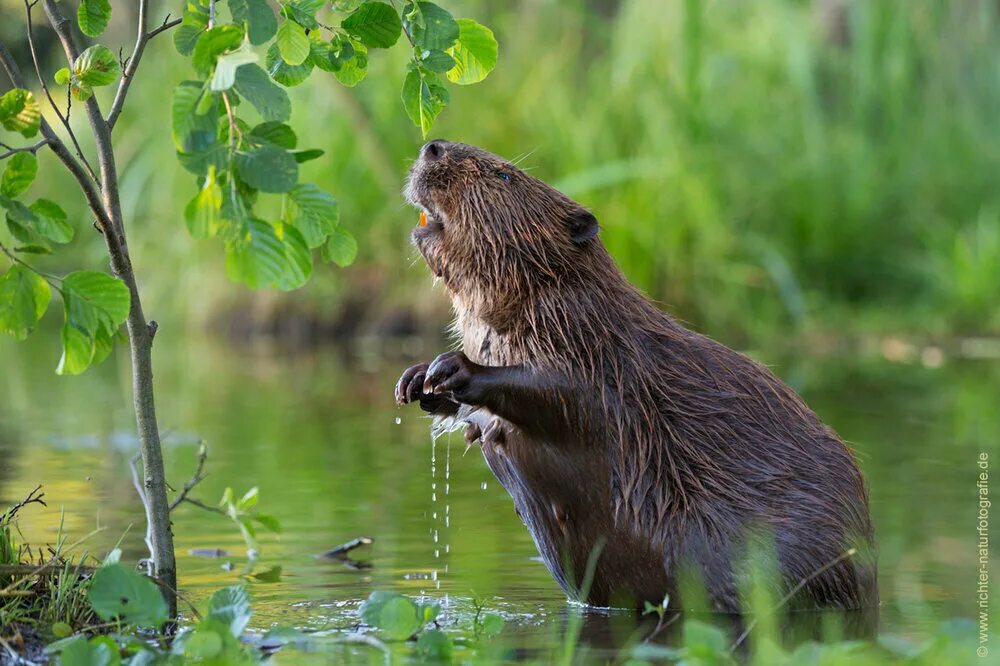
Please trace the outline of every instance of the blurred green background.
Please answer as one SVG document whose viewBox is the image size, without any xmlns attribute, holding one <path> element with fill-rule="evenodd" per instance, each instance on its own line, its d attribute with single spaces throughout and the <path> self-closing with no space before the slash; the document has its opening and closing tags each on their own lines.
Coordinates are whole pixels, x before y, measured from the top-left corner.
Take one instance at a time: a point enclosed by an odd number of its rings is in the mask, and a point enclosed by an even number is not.
<svg viewBox="0 0 1000 666">
<path fill-rule="evenodd" d="M 1000 188 L 996 187 L 1000 152 L 1000 44 L 996 1 L 763 0 L 756 2 L 625 0 L 527 0 L 512 2 L 452 0 L 445 4 L 457 16 L 471 16 L 495 29 L 501 62 L 485 82 L 466 88 L 451 86 L 452 103 L 440 117 L 434 135 L 479 145 L 509 158 L 528 154 L 520 164 L 593 209 L 602 223 L 604 240 L 631 279 L 681 318 L 733 345 L 756 346 L 797 333 L 903 333 L 923 340 L 1000 333 Z M 182 209 L 195 192 L 194 178 L 178 167 L 169 135 L 172 88 L 191 74 L 166 37 L 153 41 L 115 134 L 131 245 L 148 314 L 175 330 L 197 330 L 212 323 L 252 332 L 281 329 L 281 321 L 337 322 L 345 311 L 371 329 L 400 308 L 430 330 L 440 330 L 447 305 L 445 297 L 429 288 L 428 273 L 407 241 L 416 216 L 399 195 L 408 165 L 423 141 L 404 113 L 399 98 L 407 50 L 372 53 L 369 77 L 353 90 L 321 71 L 292 92 L 294 125 L 302 146 L 323 148 L 327 155 L 304 166 L 304 177 L 338 196 L 344 225 L 360 240 L 360 259 L 350 270 L 321 267 L 306 288 L 294 294 L 250 293 L 225 277 L 222 246 L 187 236 Z M 104 267 L 104 249 L 70 183 L 49 154 L 32 193 L 65 201 L 80 231 L 69 250 L 40 263 L 54 272 Z M 0 35 L 19 57 L 26 57 L 21 0 L 1 0 Z M 134 19 L 119 4 L 105 43 L 130 47 Z M 49 74 L 62 64 L 47 27 L 37 27 L 39 45 L 50 53 Z M 157 3 L 154 18 L 179 9 L 178 2 Z"/>
</svg>

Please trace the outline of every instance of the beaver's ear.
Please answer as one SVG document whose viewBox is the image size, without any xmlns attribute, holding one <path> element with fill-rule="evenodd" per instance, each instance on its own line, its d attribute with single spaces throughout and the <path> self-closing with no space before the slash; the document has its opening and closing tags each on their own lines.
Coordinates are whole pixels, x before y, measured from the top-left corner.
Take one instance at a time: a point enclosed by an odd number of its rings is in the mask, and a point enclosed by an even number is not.
<svg viewBox="0 0 1000 666">
<path fill-rule="evenodd" d="M 595 216 L 588 210 L 581 208 L 567 214 L 566 220 L 571 238 L 575 244 L 581 244 L 595 237 L 599 231 L 599 224 Z"/>
</svg>

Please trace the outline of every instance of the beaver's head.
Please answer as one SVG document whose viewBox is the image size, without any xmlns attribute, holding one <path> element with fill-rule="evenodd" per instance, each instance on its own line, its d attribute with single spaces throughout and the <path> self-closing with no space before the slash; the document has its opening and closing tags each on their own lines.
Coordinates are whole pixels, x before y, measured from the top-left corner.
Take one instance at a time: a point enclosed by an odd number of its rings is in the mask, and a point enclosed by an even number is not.
<svg viewBox="0 0 1000 666">
<path fill-rule="evenodd" d="M 598 247 L 598 222 L 588 210 L 565 195 L 519 169 L 507 160 L 472 146 L 436 140 L 424 145 L 410 172 L 406 194 L 410 202 L 421 209 L 420 224 L 412 231 L 412 239 L 435 275 L 443 280 L 452 292 L 460 295 L 475 292 L 494 299 L 503 294 L 523 294 L 533 286 L 544 284 L 573 272 L 582 259 Z"/>
</svg>

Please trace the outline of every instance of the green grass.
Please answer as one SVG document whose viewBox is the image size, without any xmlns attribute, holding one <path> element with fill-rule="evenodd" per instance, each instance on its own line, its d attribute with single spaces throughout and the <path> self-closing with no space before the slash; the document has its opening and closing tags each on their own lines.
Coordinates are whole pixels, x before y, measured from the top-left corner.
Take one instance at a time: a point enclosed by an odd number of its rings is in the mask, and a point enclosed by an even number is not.
<svg viewBox="0 0 1000 666">
<path fill-rule="evenodd" d="M 959 3 L 942 0 L 847 3 L 846 44 L 832 38 L 813 2 L 782 0 L 742 3 L 715 1 L 529 2 L 493 3 L 449 2 L 456 15 L 473 14 L 494 27 L 501 45 L 500 64 L 487 81 L 473 89 L 457 89 L 433 134 L 480 145 L 510 158 L 528 153 L 522 164 L 594 209 L 602 225 L 604 239 L 631 279 L 687 321 L 738 342 L 750 343 L 810 326 L 850 329 L 890 311 L 889 327 L 938 335 L 999 333 L 1000 191 L 994 186 L 1000 146 L 995 122 L 1000 96 L 994 64 L 1000 56 L 997 5 L 987 0 Z M 181 211 L 196 189 L 192 178 L 175 163 L 169 138 L 168 90 L 188 75 L 168 40 L 153 43 L 150 61 L 116 132 L 123 163 L 122 191 L 135 261 L 152 312 L 198 326 L 214 318 L 217 306 L 253 300 L 265 308 L 291 300 L 307 310 L 330 315 L 346 291 L 374 294 L 383 308 L 402 303 L 440 304 L 406 239 L 414 218 L 399 193 L 408 163 L 422 142 L 400 107 L 404 53 L 373 53 L 370 78 L 351 91 L 322 76 L 292 90 L 299 143 L 327 150 L 325 157 L 307 166 L 305 176 L 338 195 L 344 222 L 361 243 L 360 262 L 350 270 L 324 269 L 303 292 L 292 296 L 251 296 L 225 279 L 221 246 L 188 238 Z M 81 232 L 63 269 L 101 266 L 99 238 Z M 111 29 L 109 41 L 130 39 L 123 16 Z M 57 192 L 67 185 L 60 173 L 35 189 Z M 76 207 L 78 226 L 90 228 L 81 205 Z M 45 163 L 43 174 L 57 174 L 55 164 Z"/>
</svg>

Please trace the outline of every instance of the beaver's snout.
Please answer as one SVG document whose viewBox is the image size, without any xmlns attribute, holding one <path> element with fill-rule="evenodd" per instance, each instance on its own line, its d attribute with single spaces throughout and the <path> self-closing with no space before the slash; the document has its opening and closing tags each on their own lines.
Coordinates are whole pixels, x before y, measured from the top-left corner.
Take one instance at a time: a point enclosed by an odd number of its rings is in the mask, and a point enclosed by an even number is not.
<svg viewBox="0 0 1000 666">
<path fill-rule="evenodd" d="M 441 140 L 432 140 L 424 145 L 421 150 L 421 158 L 427 161 L 435 161 L 444 157 L 447 151 L 449 144 L 448 142 Z"/>
</svg>

